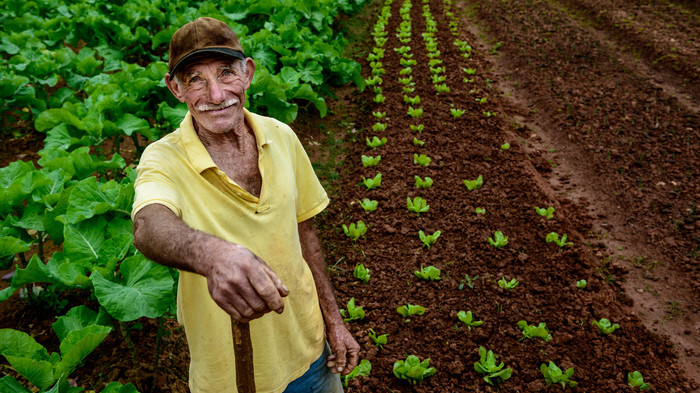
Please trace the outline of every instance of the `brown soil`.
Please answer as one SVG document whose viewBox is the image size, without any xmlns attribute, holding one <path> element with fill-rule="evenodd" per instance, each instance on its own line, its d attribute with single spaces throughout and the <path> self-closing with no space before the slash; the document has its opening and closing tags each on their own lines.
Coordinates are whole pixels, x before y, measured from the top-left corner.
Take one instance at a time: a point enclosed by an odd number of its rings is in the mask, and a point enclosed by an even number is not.
<svg viewBox="0 0 700 393">
<path fill-rule="evenodd" d="M 361 358 L 372 361 L 371 377 L 350 381 L 350 392 L 532 392 L 547 391 L 539 366 L 551 360 L 563 369 L 574 366 L 578 392 L 627 392 L 626 373 L 638 369 L 657 392 L 692 392 L 700 389 L 700 344 L 698 236 L 698 101 L 698 6 L 691 1 L 554 0 L 464 1 L 451 7 L 460 19 L 458 37 L 475 48 L 469 61 L 461 57 L 449 31 L 443 2 L 431 0 L 430 9 L 439 26 L 437 36 L 450 92 L 436 95 L 425 58 L 423 2 L 414 1 L 412 12 L 415 95 L 419 95 L 424 113 L 419 119 L 409 118 L 399 82 L 398 29 L 400 0 L 395 0 L 388 25 L 383 92 L 387 102 L 375 105 L 371 90 L 340 89 L 332 114 L 319 122 L 303 116 L 294 123 L 334 201 L 317 220 L 339 306 L 354 298 L 367 314 L 364 320 L 347 324 L 362 346 Z M 165 320 L 163 346 L 157 358 L 154 351 L 160 321 L 144 320 L 119 326 L 76 373 L 78 385 L 99 391 L 109 381 L 132 382 L 143 392 L 186 392 L 188 354 L 183 336 L 173 320 Z M 24 330 L 55 352 L 58 346 L 50 329 L 56 310 L 42 311 L 14 298 L 0 305 L 0 326 Z M 414 387 L 392 376 L 393 363 L 411 354 L 430 359 L 438 373 Z M 514 374 L 497 388 L 487 385 L 473 367 L 480 346 L 493 350 Z M 1 165 L 36 153 L 40 138 L 8 142 Z M 519 319 L 534 325 L 544 321 L 553 337 L 549 343 L 539 339 L 520 340 Z M 355 242 L 344 236 L 341 225 L 361 220 L 370 225 L 366 237 Z M 442 281 L 420 281 L 412 272 L 430 264 L 442 269 Z M 406 210 L 406 197 L 425 197 L 431 209 L 419 216 Z M 605 317 L 622 326 L 617 332 L 603 337 L 590 322 Z M 423 305 L 428 312 L 405 321 L 395 309 L 408 303 Z M 455 317 L 459 310 L 471 310 L 484 325 L 469 330 Z M 561 250 L 544 240 L 548 232 L 565 233 L 574 244 Z M 388 130 L 374 133 L 372 111 L 387 111 Z M 433 248 L 423 248 L 417 231 L 443 232 Z M 371 281 L 363 285 L 351 273 L 358 262 L 371 270 Z M 494 249 L 487 241 L 499 229 L 510 239 L 505 249 Z M 357 46 L 365 75 L 370 75 L 366 55 L 373 44 L 369 38 Z M 360 184 L 362 177 L 372 177 L 382 172 L 382 188 L 369 191 Z M 389 333 L 388 342 L 380 351 L 366 335 L 369 328 L 380 334 Z M 434 187 L 423 191 L 414 187 L 414 175 L 433 177 Z M 386 136 L 389 142 L 375 151 L 366 146 L 365 137 Z M 360 155 L 382 155 L 377 168 L 362 168 Z M 366 197 L 380 202 L 377 211 L 366 214 L 357 203 Z M 503 290 L 495 283 L 503 276 L 520 280 L 517 289 Z M 484 176 L 483 188 L 469 192 L 462 180 Z M 552 221 L 536 215 L 533 206 L 557 208 Z M 427 168 L 413 164 L 413 153 L 424 153 L 433 159 Z M 478 70 L 472 83 L 463 82 L 466 66 Z M 364 34 L 371 28 L 380 4 L 373 4 Z M 473 288 L 458 289 L 466 274 L 475 278 Z M 467 110 L 461 118 L 452 118 L 450 107 Z M 408 125 L 423 123 L 426 129 L 418 135 Z M 70 294 L 69 305 L 81 303 L 81 294 Z M 589 281 L 585 291 L 574 286 L 580 278 Z M 413 145 L 414 136 L 426 143 L 421 149 Z M 485 207 L 486 215 L 476 215 L 475 207 Z M 499 148 L 508 141 L 510 150 Z"/>
</svg>

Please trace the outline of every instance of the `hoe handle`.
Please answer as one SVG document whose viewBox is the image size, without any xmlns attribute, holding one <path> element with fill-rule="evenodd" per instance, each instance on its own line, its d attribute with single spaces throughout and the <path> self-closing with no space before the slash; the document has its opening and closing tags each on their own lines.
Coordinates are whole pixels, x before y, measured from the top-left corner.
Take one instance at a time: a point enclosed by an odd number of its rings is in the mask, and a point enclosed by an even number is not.
<svg viewBox="0 0 700 393">
<path fill-rule="evenodd" d="M 249 327 L 249 323 L 241 323 L 231 318 L 233 342 L 235 357 L 236 379 L 237 389 L 239 393 L 255 393 L 256 389 L 255 384 L 253 362 L 253 351 Z"/>
</svg>

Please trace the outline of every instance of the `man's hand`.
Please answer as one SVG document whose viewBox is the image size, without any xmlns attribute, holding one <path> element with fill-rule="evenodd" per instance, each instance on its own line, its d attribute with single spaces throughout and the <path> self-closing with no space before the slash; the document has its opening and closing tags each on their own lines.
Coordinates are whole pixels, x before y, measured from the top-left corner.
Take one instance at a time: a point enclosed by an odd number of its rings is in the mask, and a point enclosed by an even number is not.
<svg viewBox="0 0 700 393">
<path fill-rule="evenodd" d="M 342 375 L 348 375 L 356 366 L 358 361 L 360 346 L 352 336 L 345 326 L 341 324 L 334 327 L 329 326 L 327 330 L 327 336 L 331 350 L 333 354 L 327 358 L 327 366 L 330 368 L 332 373 L 339 373 Z"/>
<path fill-rule="evenodd" d="M 282 313 L 284 306 L 283 298 L 289 294 L 289 290 L 267 264 L 244 246 L 231 244 L 223 250 L 214 253 L 210 262 L 210 266 L 204 274 L 207 278 L 208 288 L 214 301 L 237 321 L 245 323 L 262 316 L 271 311 Z"/>
<path fill-rule="evenodd" d="M 265 262 L 245 247 L 231 243 L 211 235 L 192 229 L 168 208 L 159 204 L 153 204 L 145 207 L 134 216 L 134 245 L 148 258 L 167 266 L 199 274 L 207 278 L 208 289 L 214 301 L 237 321 L 246 322 L 259 317 L 270 311 L 281 313 L 284 307 L 283 298 L 290 293 L 287 288 Z"/>
</svg>

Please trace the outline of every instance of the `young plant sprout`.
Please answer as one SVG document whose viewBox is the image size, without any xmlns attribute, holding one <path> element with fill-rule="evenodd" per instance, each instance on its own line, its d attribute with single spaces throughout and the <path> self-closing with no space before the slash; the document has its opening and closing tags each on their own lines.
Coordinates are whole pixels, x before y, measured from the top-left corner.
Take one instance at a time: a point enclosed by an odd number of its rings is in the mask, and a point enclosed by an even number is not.
<svg viewBox="0 0 700 393">
<path fill-rule="evenodd" d="M 386 137 L 382 137 L 381 139 L 376 136 L 375 136 L 370 140 L 367 136 L 366 140 L 366 144 L 373 149 L 375 149 L 387 143 L 387 139 Z"/>
<path fill-rule="evenodd" d="M 352 321 L 361 320 L 365 318 L 365 312 L 361 306 L 356 306 L 354 297 L 348 301 L 347 305 L 347 309 L 340 309 L 340 313 L 343 318 L 344 322 L 348 322 Z"/>
<path fill-rule="evenodd" d="M 414 137 L 413 139 L 413 143 L 415 146 L 422 147 L 424 146 L 425 142 Z"/>
<path fill-rule="evenodd" d="M 379 349 L 383 349 L 383 345 L 387 345 L 386 344 L 388 340 L 387 338 L 388 334 L 377 335 L 374 331 L 373 329 L 369 329 L 368 334 L 368 335 L 373 342 Z"/>
<path fill-rule="evenodd" d="M 433 266 L 429 266 L 425 267 L 421 266 L 421 269 L 418 271 L 414 271 L 414 274 L 419 278 L 428 281 L 437 281 L 441 279 L 441 270 Z"/>
<path fill-rule="evenodd" d="M 430 357 L 421 362 L 417 356 L 413 355 L 409 355 L 405 360 L 400 360 L 394 363 L 393 372 L 396 377 L 400 379 L 406 380 L 412 384 L 421 384 L 424 379 L 433 375 L 438 371 L 433 367 L 429 367 Z"/>
<path fill-rule="evenodd" d="M 559 384 L 564 391 L 566 387 L 574 387 L 578 385 L 577 382 L 570 379 L 574 373 L 574 367 L 570 368 L 563 372 L 554 362 L 550 361 L 548 365 L 542 363 L 540 369 L 545 379 L 545 381 L 548 387 L 554 384 Z"/>
<path fill-rule="evenodd" d="M 525 320 L 522 320 L 517 323 L 517 325 L 523 332 L 523 336 L 520 341 L 530 338 L 540 338 L 547 342 L 547 341 L 551 341 L 552 337 L 547 328 L 545 323 L 543 322 L 538 325 L 528 325 Z"/>
<path fill-rule="evenodd" d="M 424 124 L 420 124 L 418 125 L 412 125 L 408 126 L 412 129 L 410 130 L 420 133 L 422 132 L 424 128 Z"/>
<path fill-rule="evenodd" d="M 504 236 L 502 232 L 500 231 L 495 231 L 493 238 L 489 237 L 489 243 L 496 248 L 501 248 L 505 247 L 508 243 L 508 237 Z"/>
<path fill-rule="evenodd" d="M 409 106 L 407 113 L 410 117 L 417 118 L 423 115 L 423 108 L 415 108 L 415 109 L 411 106 Z"/>
<path fill-rule="evenodd" d="M 382 178 L 381 173 L 379 173 L 373 178 L 367 178 L 363 177 L 362 184 L 368 189 L 376 189 L 380 187 Z"/>
<path fill-rule="evenodd" d="M 457 315 L 458 319 L 462 322 L 467 326 L 470 331 L 472 327 L 477 327 L 483 324 L 483 321 L 475 321 L 473 317 L 473 315 L 471 311 L 459 311 Z"/>
<path fill-rule="evenodd" d="M 415 185 L 416 188 L 422 188 L 427 189 L 431 187 L 433 183 L 433 179 L 429 177 L 425 177 L 425 179 L 421 179 L 419 175 L 414 175 Z"/>
<path fill-rule="evenodd" d="M 482 345 L 479 348 L 480 361 L 473 364 L 476 371 L 482 374 L 486 374 L 484 377 L 484 381 L 491 385 L 505 381 L 511 377 L 513 370 L 510 368 L 503 369 L 504 363 L 497 364 L 497 357 L 491 350 L 487 351 Z"/>
<path fill-rule="evenodd" d="M 362 264 L 357 264 L 354 269 L 353 274 L 354 277 L 366 284 L 369 282 L 370 276 L 370 271 Z"/>
<path fill-rule="evenodd" d="M 506 281 L 505 277 L 503 277 L 496 283 L 503 289 L 509 290 L 515 288 L 519 285 L 519 281 L 518 281 L 514 278 L 509 281 Z"/>
<path fill-rule="evenodd" d="M 617 323 L 613 324 L 609 320 L 605 318 L 601 318 L 599 321 L 595 321 L 595 320 L 591 322 L 593 325 L 597 326 L 602 334 L 607 336 L 609 334 L 620 328 L 620 327 Z"/>
<path fill-rule="evenodd" d="M 429 250 L 433 244 L 434 245 L 441 234 L 441 231 L 438 230 L 431 235 L 427 235 L 421 230 L 419 230 L 419 237 L 422 242 L 423 242 L 423 246 L 428 248 Z"/>
<path fill-rule="evenodd" d="M 414 164 L 427 167 L 431 163 L 432 159 L 424 154 L 417 155 L 419 154 L 415 153 L 414 154 Z"/>
<path fill-rule="evenodd" d="M 367 231 L 367 227 L 363 221 L 359 221 L 356 223 L 352 223 L 347 227 L 344 223 L 342 226 L 345 235 L 349 237 L 354 241 L 363 236 L 364 236 Z"/>
<path fill-rule="evenodd" d="M 471 191 L 479 189 L 483 184 L 483 179 L 481 175 L 479 175 L 477 179 L 473 180 L 464 180 L 464 183 L 468 190 Z"/>
<path fill-rule="evenodd" d="M 551 220 L 555 211 L 555 208 L 551 206 L 545 209 L 546 208 L 540 208 L 536 206 L 534 208 L 538 215 L 545 217 L 547 220 Z"/>
<path fill-rule="evenodd" d="M 385 131 L 387 127 L 387 123 L 383 123 L 377 122 L 372 127 L 373 130 L 376 131 Z"/>
<path fill-rule="evenodd" d="M 546 237 L 546 242 L 548 243 L 553 242 L 559 246 L 561 249 L 565 246 L 570 246 L 574 244 L 571 242 L 566 242 L 567 234 L 563 234 L 559 239 L 559 234 L 555 232 L 550 232 Z"/>
<path fill-rule="evenodd" d="M 361 156 L 363 167 L 373 167 L 377 165 L 381 159 L 381 155 L 375 156 L 369 156 L 363 155 Z"/>
<path fill-rule="evenodd" d="M 420 197 L 415 197 L 412 201 L 410 197 L 407 197 L 407 208 L 408 210 L 417 214 L 417 216 L 428 211 L 429 207 L 426 200 Z"/>
<path fill-rule="evenodd" d="M 364 198 L 363 200 L 359 202 L 361 207 L 362 207 L 365 212 L 371 212 L 375 210 L 378 206 L 378 201 L 374 200 L 371 200 L 367 198 Z"/>
</svg>

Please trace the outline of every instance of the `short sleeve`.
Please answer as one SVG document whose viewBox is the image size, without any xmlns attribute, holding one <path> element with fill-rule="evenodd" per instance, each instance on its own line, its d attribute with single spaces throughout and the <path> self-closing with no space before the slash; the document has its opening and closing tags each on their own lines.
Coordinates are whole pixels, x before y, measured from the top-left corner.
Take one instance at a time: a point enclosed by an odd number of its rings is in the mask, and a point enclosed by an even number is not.
<svg viewBox="0 0 700 393">
<path fill-rule="evenodd" d="M 295 176 L 297 191 L 297 222 L 302 222 L 314 216 L 322 211 L 328 206 L 329 202 L 327 194 L 314 171 L 307 154 L 298 138 L 294 134 L 294 142 Z"/>
<path fill-rule="evenodd" d="M 175 213 L 178 217 L 182 217 L 182 212 L 180 206 L 180 199 L 173 180 L 169 175 L 170 171 L 166 170 L 165 165 L 168 161 L 166 155 L 155 144 L 149 146 L 143 153 L 139 164 L 136 169 L 137 173 L 137 177 L 135 183 L 135 195 L 132 213 L 132 220 L 138 211 L 150 204 L 161 204 L 167 207 Z"/>
</svg>

